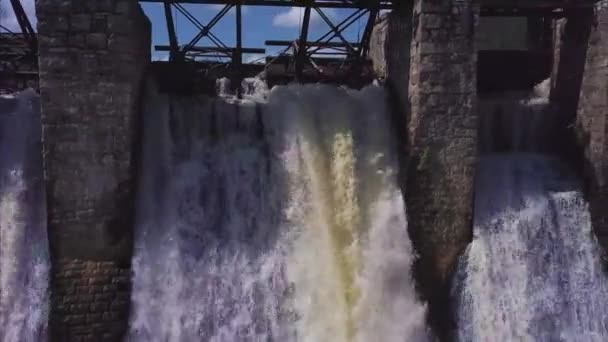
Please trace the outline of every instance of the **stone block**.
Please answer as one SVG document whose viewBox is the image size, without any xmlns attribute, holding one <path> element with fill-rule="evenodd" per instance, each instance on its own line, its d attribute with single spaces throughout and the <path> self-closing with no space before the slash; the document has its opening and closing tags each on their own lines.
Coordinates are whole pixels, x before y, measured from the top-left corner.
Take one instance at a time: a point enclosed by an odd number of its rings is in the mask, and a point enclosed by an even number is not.
<svg viewBox="0 0 608 342">
<path fill-rule="evenodd" d="M 55 36 L 51 36 L 39 35 L 38 38 L 39 42 L 44 46 L 49 47 L 64 47 L 67 45 L 68 37 L 67 35 L 63 35 Z"/>
<path fill-rule="evenodd" d="M 424 23 L 423 28 L 427 29 L 431 29 L 435 28 L 435 29 L 444 27 L 444 24 L 446 21 L 444 16 L 440 14 L 431 13 L 427 13 L 421 12 L 420 16 L 420 20 Z"/>
<path fill-rule="evenodd" d="M 86 44 L 87 48 L 98 50 L 106 49 L 108 46 L 108 39 L 107 34 L 103 33 L 89 33 L 86 37 Z"/>
<path fill-rule="evenodd" d="M 120 14 L 129 15 L 134 11 L 137 5 L 132 1 L 126 0 L 116 0 L 115 7 L 115 12 Z"/>
<path fill-rule="evenodd" d="M 92 15 L 87 13 L 81 13 L 77 14 L 72 14 L 70 17 L 70 33 L 85 32 L 89 32 L 91 29 Z"/>
<path fill-rule="evenodd" d="M 112 15 L 107 18 L 107 24 L 108 30 L 116 34 L 124 35 L 130 32 L 134 26 L 134 23 L 132 19 L 126 16 L 122 15 Z"/>
<path fill-rule="evenodd" d="M 116 0 L 96 0 L 94 3 L 94 11 L 97 13 L 109 13 L 114 11 L 115 1 Z"/>
<path fill-rule="evenodd" d="M 73 34 L 69 36 L 67 46 L 72 47 L 70 48 L 82 49 L 86 47 L 86 35 L 83 33 L 79 34 Z"/>
<path fill-rule="evenodd" d="M 38 21 L 38 32 L 43 35 L 50 35 L 60 33 L 67 33 L 69 30 L 69 21 L 67 16 L 63 15 L 52 14 L 47 17 L 43 16 L 44 20 Z"/>
<path fill-rule="evenodd" d="M 96 13 L 93 17 L 91 27 L 91 31 L 95 33 L 104 33 L 108 31 L 108 21 L 109 15 Z M 110 29 L 109 30 L 111 32 L 117 32 L 117 31 Z"/>
</svg>

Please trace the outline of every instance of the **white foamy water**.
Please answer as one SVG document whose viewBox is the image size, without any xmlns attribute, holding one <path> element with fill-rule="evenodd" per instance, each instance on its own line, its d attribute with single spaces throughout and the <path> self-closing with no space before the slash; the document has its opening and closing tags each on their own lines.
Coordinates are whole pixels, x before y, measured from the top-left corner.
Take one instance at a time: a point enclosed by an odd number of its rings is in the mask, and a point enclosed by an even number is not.
<svg viewBox="0 0 608 342">
<path fill-rule="evenodd" d="M 425 319 L 426 307 L 417 301 L 410 273 L 414 253 L 407 233 L 404 202 L 397 181 L 397 153 L 391 132 L 383 91 L 377 86 L 358 91 L 348 91 L 329 86 L 314 85 L 298 86 L 277 87 L 268 94 L 240 101 L 218 98 L 176 98 L 155 94 L 149 96 L 146 111 L 143 179 L 140 187 L 134 265 L 133 303 L 129 341 L 265 341 L 345 342 L 350 341 L 416 342 L 429 340 Z"/>
<path fill-rule="evenodd" d="M 605 304 L 608 299 L 608 283 L 601 267 L 599 247 L 593 235 L 588 209 L 576 182 L 560 162 L 545 156 L 531 155 L 513 155 L 509 156 L 487 156 L 482 159 L 478 176 L 474 239 L 463 261 L 460 277 L 463 282 L 460 295 L 459 320 L 461 341 L 608 341 L 608 310 Z"/>
<path fill-rule="evenodd" d="M 501 123 L 508 122 L 500 148 L 483 138 L 482 155 L 477 175 L 474 234 L 474 239 L 461 261 L 458 272 L 455 291 L 457 300 L 458 340 L 463 341 L 524 341 L 579 342 L 608 341 L 608 281 L 601 265 L 601 251 L 593 233 L 588 208 L 575 175 L 558 158 L 540 154 L 544 149 L 538 144 L 544 133 L 552 127 L 550 114 L 541 92 L 540 97 L 515 106 L 507 99 L 495 103 L 514 112 L 503 112 Z M 482 112 L 487 123 L 497 118 L 490 113 Z"/>
<path fill-rule="evenodd" d="M 38 96 L 31 89 L 10 97 L 0 97 L 0 342 L 36 342 L 45 340 L 47 327 L 49 255 L 46 228 L 46 216 L 41 149 L 41 128 Z"/>
</svg>

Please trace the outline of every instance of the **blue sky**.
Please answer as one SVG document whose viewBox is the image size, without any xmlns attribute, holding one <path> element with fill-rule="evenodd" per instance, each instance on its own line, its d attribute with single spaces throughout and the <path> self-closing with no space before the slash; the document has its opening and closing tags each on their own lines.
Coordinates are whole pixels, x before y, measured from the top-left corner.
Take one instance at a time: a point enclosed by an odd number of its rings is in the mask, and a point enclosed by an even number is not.
<svg viewBox="0 0 608 342">
<path fill-rule="evenodd" d="M 298 37 L 301 19 L 303 12 L 302 8 L 243 6 L 243 33 L 244 47 L 255 48 L 266 48 L 268 56 L 274 54 L 283 48 L 263 46 L 266 40 L 293 40 Z M 168 37 L 165 20 L 163 4 L 157 3 L 143 3 L 142 7 L 152 23 L 153 30 L 152 45 L 168 45 Z M 213 28 L 212 32 L 228 46 L 234 46 L 236 38 L 234 9 Z M 198 30 L 180 13 L 174 10 L 174 15 L 179 43 L 184 44 L 188 42 L 197 34 Z M 222 5 L 183 4 L 199 21 L 205 24 L 217 13 L 222 9 Z M 19 30 L 8 0 L 0 0 L 0 8 L 4 9 L 0 18 L 0 24 L 14 31 Z M 309 39 L 313 40 L 319 37 L 330 29 L 317 13 L 313 10 Z M 364 16 L 349 29 L 345 33 L 345 37 L 350 41 L 357 41 L 365 27 L 367 16 Z M 324 9 L 325 14 L 337 25 L 344 18 L 351 14 L 353 10 L 341 9 Z M 23 6 L 35 25 L 35 11 L 34 0 L 21 0 Z M 166 53 L 153 52 L 153 59 L 166 59 Z M 197 45 L 204 46 L 209 46 L 213 45 L 207 38 L 203 38 Z M 259 55 L 246 55 L 243 60 L 248 61 L 260 58 Z"/>
<path fill-rule="evenodd" d="M 299 30 L 303 12 L 302 8 L 246 6 L 243 9 L 243 46 L 250 48 L 267 48 L 267 54 L 272 55 L 283 48 L 277 47 L 265 47 L 264 42 L 268 40 L 295 40 L 299 35 Z M 159 44 L 168 45 L 168 38 L 164 15 L 164 8 L 162 4 L 150 3 L 144 3 L 142 7 L 152 23 L 153 29 L 153 44 Z M 234 9 L 213 28 L 212 32 L 228 46 L 234 46 L 236 38 Z M 174 16 L 176 23 L 178 40 L 180 44 L 186 43 L 192 39 L 198 31 L 182 14 L 174 10 Z M 224 6 L 218 5 L 201 5 L 185 4 L 184 6 L 205 25 Z M 326 33 L 330 29 L 319 15 L 313 11 L 309 40 L 315 39 Z M 354 42 L 362 34 L 368 16 L 364 16 L 348 30 L 344 33 L 347 39 Z M 340 9 L 327 9 L 323 11 L 337 25 L 341 19 L 345 18 L 352 13 L 352 10 Z M 213 45 L 206 37 L 197 44 L 203 46 L 209 46 Z M 244 60 L 252 60 L 261 56 L 245 56 Z M 155 52 L 155 58 L 162 59 L 164 54 Z"/>
</svg>

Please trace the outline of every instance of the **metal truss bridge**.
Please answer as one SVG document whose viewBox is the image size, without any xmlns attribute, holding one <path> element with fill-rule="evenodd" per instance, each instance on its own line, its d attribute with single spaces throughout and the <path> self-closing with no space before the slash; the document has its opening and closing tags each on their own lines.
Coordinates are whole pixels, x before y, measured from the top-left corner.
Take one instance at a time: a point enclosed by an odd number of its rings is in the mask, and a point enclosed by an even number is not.
<svg viewBox="0 0 608 342">
<path fill-rule="evenodd" d="M 19 27 L 19 31 L 14 32 L 0 22 L 0 91 L 7 90 L 15 90 L 36 84 L 37 82 L 37 55 L 38 45 L 36 33 L 20 1 L 18 0 L 10 0 L 10 8 L 3 8 L 9 11 L 12 9 Z"/>
<path fill-rule="evenodd" d="M 266 48 L 243 47 L 242 34 L 243 30 L 242 13 L 243 6 L 302 7 L 302 22 L 299 35 L 290 41 L 266 39 L 265 45 L 285 48 L 275 59 L 267 58 L 267 63 L 284 62 L 289 65 L 289 70 L 297 78 L 301 76 L 305 68 L 318 68 L 317 64 L 330 58 L 318 57 L 325 55 L 338 56 L 344 63 L 357 64 L 367 59 L 373 26 L 382 10 L 389 10 L 413 0 L 139 0 L 143 3 L 163 3 L 168 35 L 168 45 L 154 46 L 157 51 L 167 51 L 171 62 L 191 60 L 221 60 L 238 71 L 243 64 L 243 54 L 266 54 Z M 32 64 L 36 65 L 37 43 L 36 33 L 19 0 L 9 0 L 21 32 L 11 32 L 0 24 L 0 76 L 5 76 L 8 72 L 18 76 L 21 71 L 20 65 Z M 529 16 L 556 17 L 563 16 L 569 9 L 593 6 L 597 0 L 479 0 L 481 4 L 481 16 Z M 236 46 L 228 46 L 213 33 L 213 29 L 233 8 L 236 12 L 235 29 Z M 178 42 L 173 12 L 178 12 L 197 28 L 198 32 L 192 37 L 184 42 Z M 204 23 L 185 6 L 187 4 L 220 5 L 212 19 Z M 318 39 L 310 40 L 309 30 L 313 13 L 319 16 L 328 26 L 328 31 Z M 361 20 L 366 21 L 365 27 L 358 41 L 350 41 L 346 39 L 345 31 Z M 327 13 L 327 9 L 351 9 L 350 15 L 335 23 Z M 212 46 L 203 46 L 199 44 L 204 37 L 212 42 Z M 32 70 L 24 72 L 31 76 Z M 212 10 L 206 6 L 205 11 Z"/>
<path fill-rule="evenodd" d="M 288 58 L 296 78 L 300 78 L 304 69 L 307 65 L 315 66 L 315 62 L 321 54 L 336 56 L 348 62 L 365 60 L 369 52 L 369 45 L 373 28 L 381 10 L 389 10 L 410 0 L 256 0 L 139 0 L 143 2 L 164 4 L 169 44 L 155 46 L 156 51 L 169 51 L 169 61 L 204 60 L 210 57 L 223 59 L 238 69 L 243 63 L 243 54 L 266 54 L 266 48 L 243 47 L 242 30 L 242 6 L 302 7 L 303 11 L 300 34 L 292 41 L 266 39 L 265 46 L 277 46 L 285 48 L 277 58 Z M 596 0 L 482 0 L 482 16 L 533 16 L 556 17 L 563 15 L 566 9 L 592 6 Z M 234 8 L 236 13 L 235 30 L 236 46 L 227 47 L 213 32 L 213 28 Z M 177 37 L 173 12 L 178 11 L 200 31 L 187 41 L 180 44 Z M 205 23 L 201 22 L 184 4 L 223 5 L 211 20 Z M 326 34 L 315 40 L 309 40 L 309 31 L 313 10 L 326 23 L 329 29 Z M 366 24 L 359 41 L 350 41 L 345 38 L 345 31 L 360 20 L 365 20 Z M 327 13 L 327 9 L 352 9 L 352 13 L 338 22 L 333 22 Z M 205 37 L 212 41 L 213 46 L 201 46 L 197 44 Z M 269 63 L 276 60 L 268 59 Z"/>
</svg>

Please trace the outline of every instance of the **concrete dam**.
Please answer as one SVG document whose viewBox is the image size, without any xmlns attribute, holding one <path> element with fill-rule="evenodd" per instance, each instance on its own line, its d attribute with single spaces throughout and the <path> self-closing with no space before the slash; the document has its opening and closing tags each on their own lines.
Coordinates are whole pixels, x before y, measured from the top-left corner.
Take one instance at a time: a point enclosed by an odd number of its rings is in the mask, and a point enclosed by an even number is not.
<svg viewBox="0 0 608 342">
<path fill-rule="evenodd" d="M 76 341 L 186 341 L 233 342 L 608 341 L 608 275 L 606 259 L 608 235 L 608 2 L 588 0 L 413 0 L 409 1 L 149 0 L 39 0 L 34 3 L 14 0 L 0 2 L 0 342 Z M 251 47 L 245 36 L 254 30 L 246 21 L 275 7 L 296 14 L 293 40 L 279 40 L 283 35 L 264 37 L 265 48 Z M 233 29 L 230 43 L 214 31 Z M 182 34 L 185 20 L 192 36 Z"/>
</svg>

